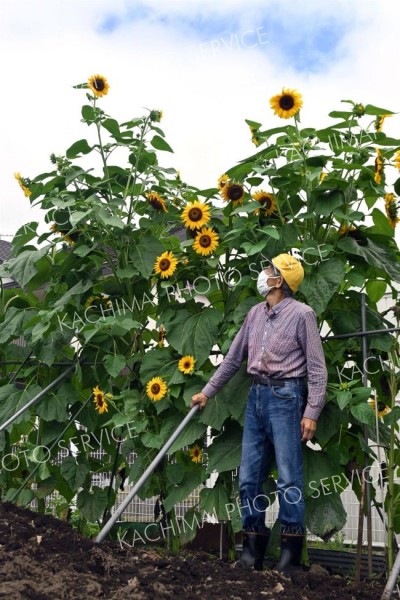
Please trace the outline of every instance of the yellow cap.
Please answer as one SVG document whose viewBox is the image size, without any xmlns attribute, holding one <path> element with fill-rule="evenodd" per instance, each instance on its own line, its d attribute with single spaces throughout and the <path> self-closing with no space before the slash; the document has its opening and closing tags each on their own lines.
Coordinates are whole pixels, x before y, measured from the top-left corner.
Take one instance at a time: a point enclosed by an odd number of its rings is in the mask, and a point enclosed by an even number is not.
<svg viewBox="0 0 400 600">
<path fill-rule="evenodd" d="M 304 278 L 304 271 L 302 266 L 298 259 L 287 253 L 283 253 L 272 259 L 272 264 L 278 269 L 285 281 L 293 292 L 296 292 L 298 288 L 302 282 Z"/>
</svg>

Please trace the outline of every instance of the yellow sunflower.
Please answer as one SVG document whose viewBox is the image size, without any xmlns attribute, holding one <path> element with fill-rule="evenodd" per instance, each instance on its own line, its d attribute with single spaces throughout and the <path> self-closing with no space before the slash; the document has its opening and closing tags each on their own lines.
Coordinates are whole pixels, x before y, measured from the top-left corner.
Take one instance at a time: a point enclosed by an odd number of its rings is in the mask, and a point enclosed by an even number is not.
<svg viewBox="0 0 400 600">
<path fill-rule="evenodd" d="M 94 95 L 99 98 L 108 94 L 108 91 L 110 87 L 105 77 L 99 74 L 97 74 L 92 76 L 88 78 L 88 83 Z"/>
<path fill-rule="evenodd" d="M 186 206 L 181 215 L 181 218 L 185 226 L 191 229 L 199 229 L 208 223 L 211 217 L 210 214 L 210 207 L 203 203 L 196 200 Z"/>
<path fill-rule="evenodd" d="M 400 202 L 398 198 L 392 193 L 387 193 L 385 196 L 385 208 L 388 219 L 391 226 L 395 228 L 400 221 Z"/>
<path fill-rule="evenodd" d="M 327 176 L 329 174 L 325 172 L 321 172 L 320 176 L 319 177 L 319 182 L 322 183 Z"/>
<path fill-rule="evenodd" d="M 59 234 L 63 237 L 63 241 L 65 241 L 69 246 L 73 246 L 76 242 L 80 234 L 80 232 L 75 232 L 74 234 L 70 235 L 69 234 L 59 230 L 57 224 L 52 224 L 54 225 L 50 226 L 50 230 L 54 233 L 58 233 Z"/>
<path fill-rule="evenodd" d="M 195 360 L 193 356 L 189 355 L 185 356 L 179 360 L 178 366 L 179 370 L 185 374 L 190 374 L 193 372 L 195 364 Z"/>
<path fill-rule="evenodd" d="M 282 88 L 282 93 L 274 96 L 270 99 L 270 106 L 279 117 L 286 119 L 296 115 L 302 107 L 303 103 L 302 99 L 302 95 L 295 90 L 290 89 L 286 88 Z"/>
<path fill-rule="evenodd" d="M 201 449 L 196 445 L 190 450 L 190 454 L 192 462 L 196 463 L 200 463 L 202 458 L 203 453 Z"/>
<path fill-rule="evenodd" d="M 376 148 L 376 153 L 377 155 L 375 161 L 375 168 L 374 179 L 375 183 L 379 185 L 381 182 L 383 171 L 383 162 L 381 153 L 379 149 L 380 148 Z"/>
<path fill-rule="evenodd" d="M 163 348 L 164 346 L 164 342 L 166 335 L 166 331 L 163 325 L 160 325 L 159 330 L 159 337 L 158 346 L 159 348 Z"/>
<path fill-rule="evenodd" d="M 378 115 L 375 120 L 375 124 L 374 122 L 376 132 L 381 132 L 382 130 L 383 124 L 385 119 L 392 116 L 391 114 L 385 114 L 381 115 Z"/>
<path fill-rule="evenodd" d="M 261 210 L 264 215 L 267 216 L 271 215 L 276 212 L 277 208 L 277 203 L 275 197 L 271 194 L 262 190 L 261 190 L 252 195 L 252 198 L 257 201 L 261 204 L 262 209 L 255 209 L 254 214 L 259 214 Z"/>
<path fill-rule="evenodd" d="M 231 182 L 224 185 L 224 187 L 220 189 L 221 196 L 222 196 L 225 202 L 232 202 L 234 207 L 238 205 L 243 203 L 244 189 L 243 185 L 233 182 Z"/>
<path fill-rule="evenodd" d="M 373 399 L 368 399 L 368 404 L 375 413 L 377 412 L 378 416 L 378 417 L 382 417 L 389 413 L 391 410 L 391 408 L 387 406 L 384 402 L 380 400 L 376 403 L 377 402 Z"/>
<path fill-rule="evenodd" d="M 350 225 L 351 226 L 343 225 L 339 228 L 338 235 L 341 237 L 343 237 L 349 233 L 350 233 L 357 230 L 358 229 L 354 226 Z"/>
<path fill-rule="evenodd" d="M 24 193 L 25 197 L 29 197 L 32 193 L 27 184 L 28 183 L 26 179 L 22 178 L 21 173 L 17 172 L 13 174 L 15 178 L 18 182 L 20 186 Z"/>
<path fill-rule="evenodd" d="M 249 127 L 251 135 L 251 140 L 256 147 L 260 146 L 261 140 L 258 136 L 258 129 L 255 127 L 251 125 L 249 125 Z"/>
<path fill-rule="evenodd" d="M 394 165 L 400 172 L 400 150 L 398 150 L 395 154 L 393 160 Z"/>
<path fill-rule="evenodd" d="M 203 227 L 200 232 L 198 232 L 195 239 L 193 243 L 193 249 L 199 254 L 206 256 L 213 253 L 214 250 L 218 247 L 219 243 L 219 239 L 218 235 L 214 232 L 212 228 Z"/>
<path fill-rule="evenodd" d="M 104 412 L 108 412 L 108 405 L 106 401 L 106 396 L 103 391 L 102 392 L 98 386 L 97 386 L 93 388 L 94 401 L 95 405 L 95 411 L 96 409 L 100 415 Z M 111 394 L 107 394 L 108 398 L 112 397 Z"/>
<path fill-rule="evenodd" d="M 146 197 L 149 203 L 152 207 L 158 211 L 168 212 L 167 210 L 165 200 L 156 192 L 152 191 L 146 193 Z"/>
<path fill-rule="evenodd" d="M 162 378 L 158 377 L 154 377 L 147 383 L 146 388 L 146 392 L 149 398 L 154 401 L 158 401 L 162 399 L 165 395 L 167 391 L 167 384 Z"/>
<path fill-rule="evenodd" d="M 174 256 L 172 252 L 166 251 L 160 255 L 156 260 L 154 267 L 155 272 L 161 275 L 162 278 L 169 278 L 175 272 L 178 261 Z"/>
<path fill-rule="evenodd" d="M 221 191 L 225 186 L 230 180 L 229 176 L 225 174 L 224 174 L 220 176 L 218 180 L 218 187 Z"/>
</svg>

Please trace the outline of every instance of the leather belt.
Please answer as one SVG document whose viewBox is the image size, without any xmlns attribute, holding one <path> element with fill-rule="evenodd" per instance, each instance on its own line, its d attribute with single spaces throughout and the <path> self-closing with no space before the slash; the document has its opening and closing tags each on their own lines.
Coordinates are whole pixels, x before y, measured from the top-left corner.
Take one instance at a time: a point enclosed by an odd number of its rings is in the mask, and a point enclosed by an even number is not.
<svg viewBox="0 0 400 600">
<path fill-rule="evenodd" d="M 267 377 L 258 376 L 254 376 L 253 380 L 253 384 L 284 387 L 287 382 L 291 382 L 299 384 L 304 382 L 304 378 L 300 377 L 296 378 L 292 378 L 278 379 Z"/>
</svg>

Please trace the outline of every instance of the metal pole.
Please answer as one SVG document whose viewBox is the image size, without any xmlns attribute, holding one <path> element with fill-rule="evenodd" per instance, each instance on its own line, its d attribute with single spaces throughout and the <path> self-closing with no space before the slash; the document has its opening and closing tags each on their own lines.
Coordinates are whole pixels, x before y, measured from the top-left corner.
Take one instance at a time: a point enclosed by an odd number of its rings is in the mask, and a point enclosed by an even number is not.
<svg viewBox="0 0 400 600">
<path fill-rule="evenodd" d="M 373 330 L 356 332 L 350 333 L 333 335 L 321 336 L 322 341 L 334 339 L 345 339 L 353 337 L 364 337 L 370 335 L 385 333 L 390 333 L 400 331 L 400 327 L 394 327 L 392 328 L 385 328 Z"/>
<path fill-rule="evenodd" d="M 189 412 L 172 435 L 158 453 L 146 470 L 139 479 L 131 491 L 102 529 L 94 541 L 99 544 L 105 537 L 119 517 L 124 511 L 139 491 L 147 479 L 152 473 L 163 457 L 167 452 L 181 432 L 197 411 L 200 405 L 196 404 Z"/>
<path fill-rule="evenodd" d="M 391 597 L 398 576 L 400 571 L 400 550 L 398 553 L 388 580 L 380 600 L 389 600 Z"/>
<path fill-rule="evenodd" d="M 22 414 L 35 403 L 39 400 L 62 381 L 75 367 L 75 362 L 61 374 L 52 382 L 32 399 L 24 406 L 20 409 L 11 417 L 4 423 L 0 427 L 0 432 L 7 428 L 13 422 Z"/>
<path fill-rule="evenodd" d="M 368 559 L 368 576 L 372 577 L 372 525 L 371 502 L 371 489 L 369 480 L 367 480 L 365 484 L 366 514 L 367 512 L 367 537 Z M 362 371 L 363 373 L 362 378 L 362 382 L 365 387 L 368 387 L 368 379 L 366 367 L 368 349 L 367 351 L 367 336 L 362 336 L 362 350 L 363 362 Z M 365 293 L 361 293 L 361 320 L 362 332 L 366 331 L 367 324 L 366 319 L 366 297 Z M 368 431 L 367 426 L 364 426 L 364 437 L 366 445 L 368 446 Z M 365 462 L 366 472 L 368 472 L 368 457 L 365 455 Z"/>
</svg>

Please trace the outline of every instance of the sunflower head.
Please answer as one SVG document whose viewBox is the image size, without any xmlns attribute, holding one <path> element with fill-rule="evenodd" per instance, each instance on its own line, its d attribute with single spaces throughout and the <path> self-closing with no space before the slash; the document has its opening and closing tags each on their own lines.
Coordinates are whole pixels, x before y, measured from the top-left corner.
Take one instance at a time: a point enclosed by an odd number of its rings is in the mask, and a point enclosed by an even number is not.
<svg viewBox="0 0 400 600">
<path fill-rule="evenodd" d="M 286 119 L 296 115 L 300 110 L 303 104 L 302 98 L 301 94 L 294 90 L 286 88 L 282 88 L 282 93 L 274 96 L 270 99 L 270 105 L 276 115 L 277 114 L 280 118 L 284 118 Z"/>
<path fill-rule="evenodd" d="M 375 413 L 377 413 L 378 417 L 382 417 L 389 413 L 391 410 L 382 400 L 378 400 L 378 402 L 377 402 L 373 399 L 369 399 L 368 404 Z"/>
<path fill-rule="evenodd" d="M 102 392 L 98 386 L 97 386 L 93 388 L 94 401 L 95 405 L 95 411 L 96 409 L 100 415 L 104 412 L 108 412 L 108 405 L 106 400 L 106 396 L 103 391 Z M 107 397 L 113 397 L 109 394 L 107 394 Z"/>
<path fill-rule="evenodd" d="M 108 94 L 108 91 L 110 87 L 106 79 L 103 75 L 97 74 L 91 76 L 88 80 L 88 84 L 93 93 L 95 97 L 99 98 Z"/>
<path fill-rule="evenodd" d="M 374 181 L 378 186 L 381 182 L 382 176 L 384 169 L 383 167 L 384 163 L 382 157 L 381 152 L 379 148 L 376 148 L 375 168 L 374 171 Z"/>
<path fill-rule="evenodd" d="M 195 239 L 193 243 L 193 248 L 195 252 L 201 255 L 206 256 L 213 253 L 219 244 L 219 239 L 218 235 L 214 232 L 212 228 L 203 227 L 200 232 L 198 232 Z"/>
<path fill-rule="evenodd" d="M 186 206 L 181 215 L 181 218 L 185 226 L 191 229 L 199 229 L 208 223 L 210 219 L 210 207 L 203 203 L 196 200 Z"/>
<path fill-rule="evenodd" d="M 162 277 L 163 279 L 171 277 L 175 271 L 178 261 L 174 256 L 172 252 L 166 251 L 160 255 L 156 260 L 154 267 L 154 271 Z"/>
<path fill-rule="evenodd" d="M 164 342 L 166 335 L 166 331 L 163 325 L 160 325 L 159 329 L 158 342 L 158 346 L 159 348 L 163 348 L 164 346 Z"/>
<path fill-rule="evenodd" d="M 393 116 L 390 114 L 382 114 L 384 115 L 379 115 L 376 117 L 374 125 L 375 127 L 376 132 L 381 132 L 382 130 L 383 124 L 386 118 Z"/>
<path fill-rule="evenodd" d="M 224 174 L 220 176 L 218 180 L 218 187 L 221 191 L 225 186 L 230 180 L 229 176 L 226 174 Z"/>
<path fill-rule="evenodd" d="M 393 163 L 396 168 L 400 171 L 400 150 L 397 150 L 393 158 Z"/>
<path fill-rule="evenodd" d="M 25 196 L 25 197 L 29 197 L 33 193 L 32 192 L 29 188 L 30 184 L 30 180 L 26 178 L 23 178 L 19 172 L 15 172 L 17 173 L 14 173 L 14 176 L 21 188 Z"/>
<path fill-rule="evenodd" d="M 190 374 L 193 372 L 195 364 L 195 360 L 193 356 L 189 355 L 186 355 L 179 360 L 178 366 L 179 370 L 185 374 Z"/>
<path fill-rule="evenodd" d="M 260 210 L 264 216 L 269 216 L 276 213 L 277 208 L 277 204 L 275 196 L 267 192 L 261 190 L 253 194 L 252 198 L 260 203 L 262 208 L 254 211 L 255 214 L 260 214 Z"/>
<path fill-rule="evenodd" d="M 162 118 L 163 114 L 164 113 L 160 110 L 151 110 L 150 113 L 149 117 L 151 122 L 160 122 Z"/>
<path fill-rule="evenodd" d="M 192 462 L 196 463 L 200 463 L 201 462 L 203 453 L 199 446 L 195 445 L 190 451 L 190 454 Z"/>
<path fill-rule="evenodd" d="M 152 191 L 146 193 L 146 197 L 150 205 L 156 210 L 160 212 L 168 212 L 167 210 L 165 200 L 156 192 Z"/>
<path fill-rule="evenodd" d="M 359 104 L 355 104 L 353 108 L 353 114 L 358 117 L 360 117 L 364 115 L 365 113 L 365 108 L 363 104 L 361 103 L 357 103 Z"/>
<path fill-rule="evenodd" d="M 229 182 L 220 191 L 221 195 L 225 202 L 231 202 L 234 207 L 238 205 L 243 203 L 244 193 L 244 188 L 242 184 L 234 182 Z"/>
<path fill-rule="evenodd" d="M 349 225 L 351 226 L 343 225 L 339 228 L 338 235 L 341 237 L 347 236 L 346 235 L 351 233 L 357 231 L 357 229 L 355 226 Z"/>
<path fill-rule="evenodd" d="M 400 200 L 392 193 L 387 193 L 385 196 L 385 208 L 388 219 L 391 226 L 395 228 L 398 222 L 400 222 Z"/>
<path fill-rule="evenodd" d="M 158 377 L 154 377 L 147 383 L 146 388 L 146 392 L 149 398 L 155 402 L 161 400 L 165 395 L 167 391 L 167 384 L 162 378 Z"/>
</svg>

